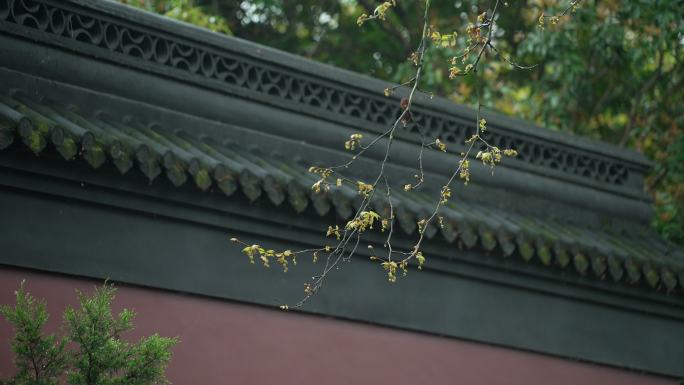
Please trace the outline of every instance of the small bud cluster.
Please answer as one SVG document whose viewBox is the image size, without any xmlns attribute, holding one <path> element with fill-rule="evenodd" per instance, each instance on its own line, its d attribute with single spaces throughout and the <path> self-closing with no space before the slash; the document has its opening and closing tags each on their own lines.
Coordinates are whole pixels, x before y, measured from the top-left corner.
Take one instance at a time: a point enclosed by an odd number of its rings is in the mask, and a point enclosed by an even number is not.
<svg viewBox="0 0 684 385">
<path fill-rule="evenodd" d="M 443 152 L 446 152 L 447 149 L 445 144 L 441 141 L 439 140 L 441 139 L 436 139 L 434 143 L 434 146 L 439 150 Z"/>
<path fill-rule="evenodd" d="M 467 45 L 470 45 L 474 43 L 483 43 L 485 42 L 485 38 L 481 33 L 482 31 L 479 25 L 471 24 L 469 24 L 466 28 L 466 33 L 468 37 Z"/>
<path fill-rule="evenodd" d="M 470 166 L 469 160 L 465 159 L 463 159 L 459 161 L 460 169 L 459 174 L 459 178 L 463 180 L 464 182 L 464 186 L 468 184 L 470 180 L 470 170 L 469 166 Z"/>
<path fill-rule="evenodd" d="M 506 156 L 511 157 L 517 156 L 517 151 L 513 149 L 506 149 L 502 151 L 497 147 L 492 146 L 487 149 L 483 151 L 479 151 L 476 156 L 476 159 L 480 159 L 484 165 L 488 165 L 492 168 L 498 163 L 500 163 L 502 158 L 502 154 Z"/>
<path fill-rule="evenodd" d="M 538 28 L 544 31 L 546 24 L 547 19 L 552 26 L 556 25 L 560 22 L 560 18 L 568 13 L 568 11 L 575 13 L 579 4 L 581 0 L 573 0 L 570 5 L 570 6 L 560 13 L 556 15 L 546 15 L 542 12 L 538 19 Z"/>
<path fill-rule="evenodd" d="M 453 66 L 449 68 L 449 79 L 453 79 L 462 74 L 462 70 L 459 67 Z"/>
<path fill-rule="evenodd" d="M 418 66 L 420 62 L 421 58 L 421 56 L 417 51 L 416 53 L 415 51 L 410 53 L 408 60 L 412 62 L 415 66 Z"/>
<path fill-rule="evenodd" d="M 388 281 L 392 283 L 396 282 L 398 277 L 398 271 L 401 270 L 402 276 L 406 276 L 408 272 L 408 263 L 411 257 L 415 258 L 418 264 L 417 269 L 421 271 L 426 260 L 424 256 L 421 251 L 417 251 L 408 257 L 398 261 L 385 260 L 376 256 L 372 256 L 369 258 L 373 261 L 381 261 L 381 265 L 383 269 L 387 272 Z"/>
<path fill-rule="evenodd" d="M 404 275 L 406 275 L 406 266 L 405 262 L 398 263 L 394 261 L 385 261 L 380 264 L 387 273 L 388 277 L 388 281 L 394 283 L 397 279 L 397 269 L 401 266 L 402 270 L 404 271 Z"/>
<path fill-rule="evenodd" d="M 344 146 L 346 150 L 354 150 L 358 147 L 362 147 L 360 142 L 364 135 L 357 133 L 351 135 L 349 140 L 345 141 Z"/>
<path fill-rule="evenodd" d="M 390 226 L 390 219 L 388 218 L 383 218 L 381 221 L 381 231 L 383 232 L 387 230 Z"/>
<path fill-rule="evenodd" d="M 426 259 L 423 255 L 421 251 L 417 251 L 415 255 L 415 257 L 418 263 L 418 269 L 421 271 Z"/>
<path fill-rule="evenodd" d="M 538 28 L 542 30 L 544 30 L 546 25 L 546 19 L 548 19 L 549 23 L 553 26 L 557 25 L 560 21 L 560 16 L 554 15 L 550 16 L 546 16 L 543 11 L 538 20 Z"/>
<path fill-rule="evenodd" d="M 244 246 L 241 252 L 247 256 L 251 264 L 255 264 L 257 256 L 264 267 L 270 267 L 272 259 L 273 260 L 282 267 L 284 272 L 288 271 L 290 260 L 293 265 L 297 265 L 297 254 L 308 252 L 312 252 L 313 256 L 313 263 L 317 261 L 318 255 L 322 252 L 328 253 L 332 251 L 332 246 L 326 246 L 319 249 L 311 250 L 293 251 L 289 249 L 281 252 L 278 252 L 272 249 L 267 249 L 258 244 L 254 244 L 250 245 L 236 238 L 229 239 L 233 242 Z M 340 229 L 336 225 L 337 232 Z M 335 231 L 333 228 L 333 235 Z"/>
<path fill-rule="evenodd" d="M 329 226 L 327 230 L 326 235 L 328 237 L 335 236 L 337 240 L 340 240 L 341 238 L 341 231 L 339 227 L 340 226 L 335 225 L 335 227 Z"/>
<path fill-rule="evenodd" d="M 440 204 L 446 204 L 451 197 L 451 189 L 447 186 L 443 186 L 440 195 Z"/>
<path fill-rule="evenodd" d="M 368 197 L 370 193 L 375 189 L 372 185 L 365 183 L 361 181 L 357 181 L 357 192 L 365 197 Z"/>
<path fill-rule="evenodd" d="M 381 4 L 377 7 L 375 9 L 372 15 L 364 14 L 360 15 L 357 20 L 357 25 L 360 27 L 367 21 L 374 19 L 386 20 L 386 15 L 390 8 L 397 5 L 395 0 L 389 0 L 391 1 L 386 1 Z"/>
<path fill-rule="evenodd" d="M 458 66 L 453 66 L 449 68 L 449 78 L 452 79 L 456 78 L 458 76 L 464 76 L 468 74 L 473 68 L 473 64 L 468 64 L 462 71 Z"/>
<path fill-rule="evenodd" d="M 329 168 L 311 166 L 308 171 L 315 174 L 320 175 L 320 179 L 312 185 L 312 190 L 316 193 L 326 192 L 330 190 L 330 183 L 327 182 L 327 178 L 331 176 L 333 172 L 333 170 Z"/>
<path fill-rule="evenodd" d="M 369 229 L 373 229 L 373 225 L 377 220 L 381 220 L 380 215 L 373 211 L 369 210 L 360 212 L 355 219 L 348 221 L 345 227 L 348 230 L 355 230 L 361 233 Z"/>
<path fill-rule="evenodd" d="M 427 221 L 426 219 L 422 219 L 418 221 L 417 222 L 418 230 L 419 234 L 421 234 L 425 231 L 426 223 L 427 225 Z"/>
<path fill-rule="evenodd" d="M 312 262 L 315 263 L 317 262 L 319 254 L 322 252 L 324 252 L 328 253 L 332 251 L 333 250 L 331 246 L 327 246 L 327 245 L 322 249 L 315 250 L 312 254 Z"/>
<path fill-rule="evenodd" d="M 250 263 L 255 264 L 255 258 L 257 255 L 265 267 L 270 267 L 270 261 L 274 258 L 277 263 L 282 266 L 284 272 L 288 271 L 289 258 L 291 259 L 293 264 L 296 265 L 296 255 L 290 250 L 286 250 L 282 252 L 277 252 L 271 249 L 266 249 L 257 244 L 245 246 L 242 250 L 243 253 L 248 256 Z"/>
<path fill-rule="evenodd" d="M 446 34 L 442 34 L 437 31 L 433 31 L 430 36 L 434 44 L 440 47 L 445 48 L 451 48 L 456 46 L 458 34 L 457 32 L 454 32 Z"/>
</svg>

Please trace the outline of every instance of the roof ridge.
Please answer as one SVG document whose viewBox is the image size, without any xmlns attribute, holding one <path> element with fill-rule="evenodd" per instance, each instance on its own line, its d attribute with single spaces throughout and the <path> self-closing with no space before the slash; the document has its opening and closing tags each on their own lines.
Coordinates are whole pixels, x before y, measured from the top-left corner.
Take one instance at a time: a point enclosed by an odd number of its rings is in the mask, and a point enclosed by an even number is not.
<svg viewBox="0 0 684 385">
<path fill-rule="evenodd" d="M 46 0 L 29 9 L 24 7 L 0 16 L 0 30 L 71 50 L 98 60 L 105 60 L 249 99 L 256 99 L 269 104 L 376 133 L 382 132 L 399 113 L 398 99 L 382 97 L 377 91 L 389 83 L 307 60 L 267 47 L 207 31 L 113 2 L 95 2 L 83 0 L 54 1 Z M 638 153 L 581 138 L 537 128 L 526 122 L 491 113 L 489 142 L 500 147 L 515 147 L 520 156 L 505 165 L 528 172 L 611 189 L 628 190 L 636 194 L 643 194 L 643 174 L 651 164 Z M 428 103 L 426 98 L 418 98 L 419 104 L 415 108 L 414 123 L 422 126 L 431 137 L 440 138 L 449 145 L 450 151 L 458 153 L 463 149 L 463 141 L 474 128 L 474 110 L 438 98 Z M 409 127 L 396 135 L 404 141 L 417 142 Z M 15 0 L 4 0 L 12 7 Z"/>
</svg>

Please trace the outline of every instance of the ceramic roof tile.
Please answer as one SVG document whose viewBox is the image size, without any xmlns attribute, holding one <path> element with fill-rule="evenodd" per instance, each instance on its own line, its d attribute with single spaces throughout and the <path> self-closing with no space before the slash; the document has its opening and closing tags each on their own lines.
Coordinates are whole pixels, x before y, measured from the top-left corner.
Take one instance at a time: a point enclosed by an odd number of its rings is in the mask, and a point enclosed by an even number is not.
<svg viewBox="0 0 684 385">
<path fill-rule="evenodd" d="M 97 168 L 107 161 L 112 162 L 121 174 L 127 174 L 135 165 L 151 182 L 163 174 L 176 186 L 193 183 L 203 192 L 214 184 L 228 197 L 239 189 L 252 201 L 264 196 L 274 205 L 290 204 L 298 213 L 310 206 L 320 215 L 325 215 L 333 208 L 342 219 L 350 217 L 359 203 L 359 196 L 353 188 L 346 186 L 319 194 L 312 193 L 311 186 L 317 179 L 291 159 L 263 154 L 256 150 L 233 144 L 223 144 L 157 125 L 100 113 L 94 117 L 82 113 L 73 106 L 68 108 L 57 103 L 32 100 L 21 94 L 0 95 L 0 150 L 21 142 L 37 155 L 50 145 L 65 159 L 84 158 L 91 167 Z M 667 245 L 650 230 L 636 231 L 608 228 L 597 231 L 570 224 L 557 219 L 541 218 L 464 201 L 452 200 L 441 208 L 442 226 L 436 224 L 426 229 L 426 236 L 433 237 L 441 234 L 444 240 L 471 248 L 479 245 L 486 251 L 508 257 L 518 256 L 525 261 L 538 260 L 542 265 L 554 268 L 572 268 L 579 274 L 602 278 L 609 276 L 616 282 L 642 282 L 651 288 L 666 292 L 681 291 L 684 277 L 684 253 Z M 434 208 L 434 197 L 420 191 L 407 192 L 395 188 L 392 204 L 399 227 L 406 233 L 416 233 L 418 221 L 430 215 Z M 376 210 L 389 215 L 387 200 L 378 198 L 372 202 Z"/>
</svg>

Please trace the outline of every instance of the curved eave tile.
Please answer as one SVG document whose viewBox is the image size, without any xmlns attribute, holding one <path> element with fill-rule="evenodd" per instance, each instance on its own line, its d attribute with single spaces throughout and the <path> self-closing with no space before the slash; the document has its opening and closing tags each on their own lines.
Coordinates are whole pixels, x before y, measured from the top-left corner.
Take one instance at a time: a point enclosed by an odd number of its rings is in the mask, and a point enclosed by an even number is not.
<svg viewBox="0 0 684 385">
<path fill-rule="evenodd" d="M 347 185 L 318 194 L 310 191 L 317 178 L 289 159 L 283 159 L 248 148 L 219 143 L 207 138 L 197 138 L 184 131 L 175 131 L 156 125 L 148 125 L 129 117 L 115 117 L 104 114 L 88 117 L 72 106 L 66 108 L 48 101 L 36 102 L 16 93 L 11 96 L 0 95 L 0 151 L 19 141 L 39 155 L 49 143 L 67 160 L 79 156 L 96 169 L 109 159 L 122 174 L 126 174 L 135 164 L 151 183 L 163 171 L 174 186 L 181 186 L 191 179 L 199 190 L 205 191 L 215 186 L 228 197 L 240 189 L 252 201 L 264 196 L 276 207 L 286 202 L 299 214 L 310 207 L 321 216 L 326 215 L 333 209 L 343 219 L 351 217 L 361 201 L 355 189 Z M 429 239 L 441 233 L 445 241 L 472 248 L 478 245 L 488 253 L 505 257 L 517 256 L 525 261 L 538 263 L 549 268 L 573 269 L 580 275 L 644 285 L 656 290 L 671 292 L 681 288 L 684 280 L 684 255 L 675 250 L 671 254 L 665 244 L 654 236 L 614 234 L 607 230 L 590 230 L 548 219 L 543 220 L 472 203 L 450 200 L 438 213 L 441 220 L 431 224 L 423 230 Z M 406 192 L 398 188 L 393 196 L 392 206 L 396 223 L 407 234 L 416 234 L 419 222 L 431 215 L 435 207 L 432 195 L 419 191 Z M 384 195 L 375 196 L 370 206 L 385 216 L 389 215 L 389 205 Z"/>
</svg>

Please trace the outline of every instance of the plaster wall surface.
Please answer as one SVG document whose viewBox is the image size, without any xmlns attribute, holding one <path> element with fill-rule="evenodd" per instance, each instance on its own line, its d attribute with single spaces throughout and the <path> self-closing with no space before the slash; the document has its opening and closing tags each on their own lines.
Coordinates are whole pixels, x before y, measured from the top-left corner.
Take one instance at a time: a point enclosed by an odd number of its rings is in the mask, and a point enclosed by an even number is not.
<svg viewBox="0 0 684 385">
<path fill-rule="evenodd" d="M 329 318 L 279 311 L 239 303 L 131 286 L 120 286 L 114 304 L 115 312 L 126 306 L 137 311 L 136 328 L 128 337 L 134 339 L 157 332 L 165 336 L 180 336 L 181 342 L 173 349 L 174 357 L 168 369 L 168 377 L 175 384 L 308 384 L 467 384 L 508 385 L 523 384 L 644 385 L 677 384 L 674 380 L 645 374 L 482 344 Z M 0 266 L 0 304 L 14 303 L 13 293 L 25 278 L 29 292 L 38 298 L 46 298 L 51 315 L 48 331 L 52 332 L 58 329 L 62 309 L 67 305 L 76 306 L 75 288 L 89 292 L 98 281 Z M 12 334 L 10 326 L 4 319 L 0 324 L 0 379 L 12 373 L 9 340 Z"/>
</svg>

